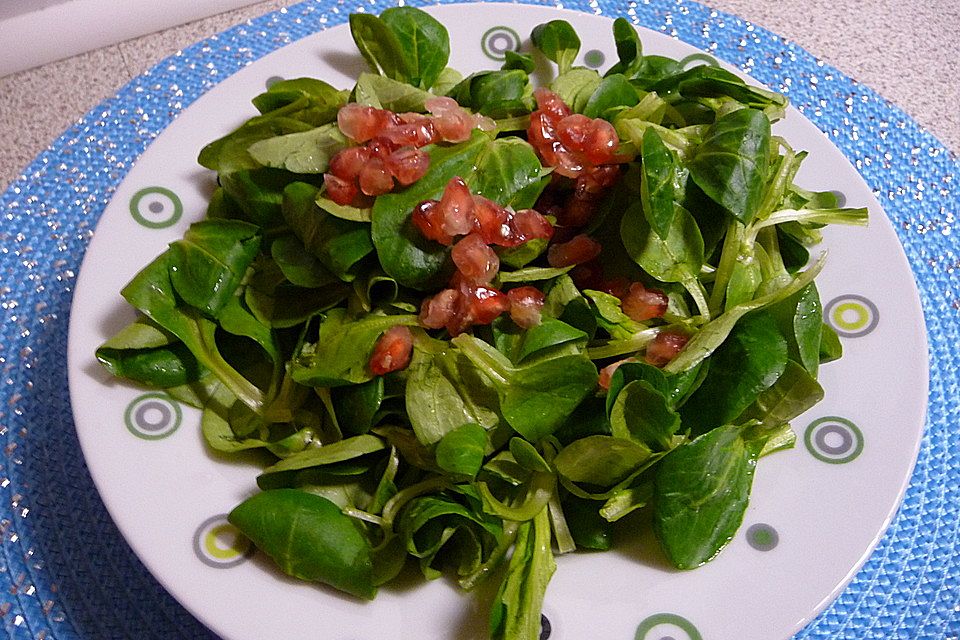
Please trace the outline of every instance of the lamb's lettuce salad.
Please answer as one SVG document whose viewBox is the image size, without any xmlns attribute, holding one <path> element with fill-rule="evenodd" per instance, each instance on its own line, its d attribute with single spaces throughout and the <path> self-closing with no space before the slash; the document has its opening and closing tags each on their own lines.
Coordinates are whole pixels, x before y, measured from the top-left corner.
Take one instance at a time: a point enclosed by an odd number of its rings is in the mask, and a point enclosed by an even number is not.
<svg viewBox="0 0 960 640">
<path fill-rule="evenodd" d="M 715 558 L 742 524 L 758 459 L 795 444 L 790 422 L 823 398 L 817 368 L 842 354 L 837 336 L 823 321 L 815 280 L 826 258 L 809 254 L 827 224 L 866 224 L 867 210 L 842 208 L 833 193 L 807 191 L 793 181 L 806 152 L 795 150 L 770 127 L 785 115 L 786 97 L 751 85 L 702 56 L 682 61 L 644 53 L 637 31 L 623 18 L 612 23 L 618 59 L 605 73 L 575 65 L 581 42 L 570 23 L 552 20 L 533 29 L 531 53 L 507 52 L 502 68 L 463 75 L 447 66 L 450 44 L 444 26 L 420 9 L 402 7 L 350 17 L 352 36 L 371 69 L 345 90 L 310 77 L 279 81 L 252 101 L 259 114 L 203 149 L 198 160 L 219 179 L 206 216 L 138 274 L 121 292 L 140 317 L 99 348 L 97 358 L 114 374 L 200 408 L 206 445 L 224 454 L 259 449 L 265 461 L 257 493 L 234 509 L 229 519 L 286 573 L 365 599 L 413 565 L 429 580 L 447 573 L 468 590 L 489 579 L 500 582 L 490 613 L 490 638 L 538 639 L 541 607 L 559 554 L 610 549 L 616 528 L 629 534 L 650 520 L 667 559 L 679 569 L 693 569 Z M 547 86 L 535 87 L 530 74 L 546 65 L 553 71 Z"/>
</svg>

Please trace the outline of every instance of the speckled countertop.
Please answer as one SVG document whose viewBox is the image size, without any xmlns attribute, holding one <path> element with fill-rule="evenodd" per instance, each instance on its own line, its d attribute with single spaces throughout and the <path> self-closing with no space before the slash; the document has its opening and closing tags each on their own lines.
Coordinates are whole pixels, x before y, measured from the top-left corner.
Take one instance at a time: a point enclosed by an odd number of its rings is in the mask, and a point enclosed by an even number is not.
<svg viewBox="0 0 960 640">
<path fill-rule="evenodd" d="M 704 4 L 753 22 L 792 41 L 854 79 L 870 87 L 910 115 L 955 153 L 960 153 L 960 31 L 960 5 L 950 0 L 933 0 L 924 3 L 887 0 L 856 0 L 841 2 L 826 0 L 707 0 Z M 245 20 L 294 3 L 290 0 L 268 0 L 251 6 L 0 78 L 0 191 L 21 174 L 24 167 L 73 122 L 136 76 L 162 59 L 195 42 Z"/>
</svg>

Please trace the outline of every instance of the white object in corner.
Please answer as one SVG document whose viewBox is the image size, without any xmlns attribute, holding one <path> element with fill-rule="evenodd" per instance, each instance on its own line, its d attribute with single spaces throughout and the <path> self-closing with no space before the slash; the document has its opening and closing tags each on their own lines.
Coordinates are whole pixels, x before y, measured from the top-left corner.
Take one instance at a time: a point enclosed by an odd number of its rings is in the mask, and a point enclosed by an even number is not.
<svg viewBox="0 0 960 640">
<path fill-rule="evenodd" d="M 0 0 L 0 40 L 3 44 L 4 53 L 0 58 L 0 77 L 157 31 L 255 3 L 257 0 L 164 0 L 160 2 L 132 2 L 120 0 L 63 0 L 55 3 L 43 2 L 34 3 L 33 8 L 25 8 L 22 0 Z"/>
</svg>

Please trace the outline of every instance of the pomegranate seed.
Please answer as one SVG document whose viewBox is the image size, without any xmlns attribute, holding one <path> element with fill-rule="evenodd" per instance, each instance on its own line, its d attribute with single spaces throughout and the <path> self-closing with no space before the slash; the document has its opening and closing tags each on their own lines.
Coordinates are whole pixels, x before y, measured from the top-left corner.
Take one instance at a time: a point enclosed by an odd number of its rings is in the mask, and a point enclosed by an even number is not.
<svg viewBox="0 0 960 640">
<path fill-rule="evenodd" d="M 377 157 L 381 159 L 385 159 L 393 152 L 398 149 L 398 145 L 394 144 L 391 140 L 382 136 L 378 136 L 369 140 L 366 145 L 371 157 Z"/>
<path fill-rule="evenodd" d="M 365 195 L 374 196 L 381 195 L 390 192 L 394 187 L 394 179 L 387 167 L 385 161 L 379 157 L 373 157 L 362 169 L 358 178 L 360 189 Z"/>
<path fill-rule="evenodd" d="M 450 319 L 445 325 L 445 328 L 451 336 L 456 336 L 462 333 L 471 327 L 474 322 L 472 299 L 473 297 L 472 288 L 467 285 L 463 285 L 458 288 L 459 295 L 454 313 Z"/>
<path fill-rule="evenodd" d="M 545 296 L 540 290 L 532 286 L 523 286 L 510 290 L 507 294 L 510 304 L 509 314 L 512 320 L 520 327 L 527 328 L 538 325 L 541 320 L 541 310 L 545 301 Z"/>
<path fill-rule="evenodd" d="M 543 239 L 548 240 L 552 238 L 554 233 L 554 229 L 550 222 L 542 215 L 537 211 L 533 209 L 524 209 L 514 213 L 510 221 L 510 226 L 515 236 L 519 239 L 521 243 L 534 239 Z"/>
<path fill-rule="evenodd" d="M 466 234 L 473 230 L 476 220 L 474 213 L 475 206 L 473 197 L 464 181 L 459 177 L 454 177 L 447 183 L 440 201 L 440 210 L 442 215 L 444 232 L 452 236 Z"/>
<path fill-rule="evenodd" d="M 406 368 L 409 364 L 411 357 L 413 345 L 413 337 L 409 327 L 397 325 L 387 330 L 378 340 L 374 347 L 369 363 L 371 372 L 375 375 L 383 375 Z"/>
<path fill-rule="evenodd" d="M 554 166 L 558 163 L 555 149 L 562 147 L 556 138 L 556 133 L 553 125 L 546 114 L 536 111 L 531 114 L 531 120 L 527 130 L 527 136 L 528 140 L 542 160 L 545 165 Z"/>
<path fill-rule="evenodd" d="M 405 124 L 426 122 L 430 121 L 430 117 L 425 114 L 417 112 L 404 112 L 395 114 L 400 124 Z"/>
<path fill-rule="evenodd" d="M 510 309 L 510 301 L 507 295 L 495 289 L 483 286 L 475 286 L 462 282 L 456 289 L 452 288 L 445 289 L 433 296 L 424 300 L 422 305 L 419 319 L 423 326 L 433 329 L 445 328 L 453 336 L 458 335 L 474 324 L 488 324 L 501 314 Z"/>
<path fill-rule="evenodd" d="M 414 209 L 411 215 L 411 221 L 424 237 L 444 245 L 449 246 L 452 242 L 452 237 L 444 232 L 442 228 L 442 218 L 437 200 L 427 200 L 418 204 Z"/>
<path fill-rule="evenodd" d="M 422 304 L 419 319 L 421 324 L 425 327 L 433 329 L 443 328 L 452 322 L 457 312 L 461 295 L 458 289 L 451 289 L 443 290 L 431 297 L 425 299 Z"/>
<path fill-rule="evenodd" d="M 610 164 L 592 167 L 585 170 L 577 179 L 575 187 L 575 192 L 578 197 L 586 198 L 589 197 L 599 197 L 608 189 L 614 186 L 619 178 L 621 173 L 619 165 L 608 165 Z"/>
<path fill-rule="evenodd" d="M 554 244 L 560 244 L 569 241 L 578 234 L 578 230 L 570 227 L 561 226 L 557 226 L 552 240 Z"/>
<path fill-rule="evenodd" d="M 532 113 L 527 132 L 527 139 L 537 152 L 544 164 L 554 167 L 557 175 L 575 179 L 586 171 L 593 169 L 595 165 L 612 164 L 622 159 L 616 155 L 619 139 L 612 124 L 599 118 L 590 118 L 581 114 L 573 114 L 570 109 L 555 93 L 541 87 L 533 92 L 539 108 Z"/>
<path fill-rule="evenodd" d="M 536 206 L 537 210 L 542 213 L 545 217 L 550 216 L 559 222 L 559 221 L 563 214 L 564 208 L 558 204 L 554 204 L 547 206 L 543 206 L 538 202 Z"/>
<path fill-rule="evenodd" d="M 479 234 L 471 233 L 456 243 L 451 252 L 451 256 L 464 280 L 471 284 L 485 284 L 490 282 L 495 276 L 499 268 L 499 257 L 484 241 Z"/>
<path fill-rule="evenodd" d="M 600 387 L 606 390 L 609 390 L 613 375 L 618 368 L 625 363 L 638 361 L 633 357 L 628 357 L 608 365 L 600 370 L 599 375 L 598 383 Z"/>
<path fill-rule="evenodd" d="M 544 147 L 548 146 L 557 140 L 556 132 L 553 124 L 545 113 L 536 111 L 531 114 L 531 119 L 527 131 L 528 142 L 539 150 Z"/>
<path fill-rule="evenodd" d="M 579 114 L 572 114 L 565 117 L 556 124 L 556 134 L 559 141 L 568 149 L 575 152 L 582 152 L 586 150 L 585 146 L 589 139 L 592 130 L 593 120 L 585 115 Z"/>
<path fill-rule="evenodd" d="M 487 132 L 495 131 L 497 127 L 496 121 L 492 118 L 481 114 L 474 114 L 474 127 L 482 131 Z"/>
<path fill-rule="evenodd" d="M 579 198 L 575 192 L 568 200 L 566 205 L 558 215 L 558 223 L 568 227 L 578 227 L 583 226 L 591 221 L 597 208 L 597 204 L 591 199 L 587 199 Z"/>
<path fill-rule="evenodd" d="M 501 246 L 515 246 L 520 243 L 514 241 L 510 225 L 511 217 L 509 211 L 498 204 L 482 196 L 474 196 L 474 211 L 475 223 L 474 230 L 479 233 L 484 242 Z"/>
<path fill-rule="evenodd" d="M 436 116 L 442 115 L 456 110 L 461 109 L 460 105 L 452 98 L 444 96 L 438 96 L 427 99 L 424 104 L 427 111 Z"/>
<path fill-rule="evenodd" d="M 469 306 L 468 316 L 474 324 L 489 324 L 500 315 L 510 309 L 510 302 L 507 295 L 495 289 L 482 286 L 467 287 L 464 297 L 468 302 Z"/>
<path fill-rule="evenodd" d="M 349 102 L 338 111 L 337 120 L 338 126 L 345 136 L 359 142 L 365 142 L 379 133 L 383 128 L 384 117 L 377 108 Z"/>
<path fill-rule="evenodd" d="M 392 152 L 385 160 L 386 168 L 397 180 L 401 185 L 406 186 L 415 182 L 425 175 L 429 167 L 429 156 L 421 150 L 409 147 L 405 147 Z"/>
<path fill-rule="evenodd" d="M 334 155 L 329 164 L 329 172 L 340 178 L 347 180 L 356 180 L 359 175 L 361 170 L 370 157 L 370 151 L 364 146 L 356 146 L 346 148 Z"/>
<path fill-rule="evenodd" d="M 661 367 L 669 363 L 686 344 L 690 338 L 686 335 L 681 333 L 670 331 L 664 331 L 659 333 L 647 347 L 644 358 L 647 363 L 657 367 Z"/>
<path fill-rule="evenodd" d="M 642 283 L 634 282 L 630 286 L 626 296 L 622 298 L 622 309 L 625 314 L 637 322 L 642 322 L 653 318 L 662 317 L 666 312 L 668 305 L 668 298 L 664 293 L 654 290 L 646 289 Z"/>
<path fill-rule="evenodd" d="M 454 100 L 447 97 L 435 97 L 428 99 L 425 103 L 426 109 L 435 116 L 434 124 L 439 138 L 448 142 L 462 142 L 468 139 L 476 123 L 473 117 Z"/>
<path fill-rule="evenodd" d="M 582 264 L 578 265 L 568 273 L 578 288 L 585 289 L 601 290 L 605 281 L 602 266 L 595 260 Z"/>
<path fill-rule="evenodd" d="M 398 146 L 412 146 L 418 148 L 430 144 L 436 140 L 437 134 L 434 124 L 430 119 L 425 118 L 420 121 L 407 123 L 390 127 L 384 130 L 381 135 Z"/>
<path fill-rule="evenodd" d="M 602 164 L 615 162 L 617 148 L 619 144 L 619 139 L 615 129 L 611 123 L 598 118 L 594 119 L 586 141 L 584 147 L 587 160 L 595 164 Z"/>
<path fill-rule="evenodd" d="M 557 94 L 543 87 L 534 90 L 534 96 L 539 111 L 543 112 L 552 122 L 558 122 L 565 117 L 571 115 L 572 111 Z"/>
<path fill-rule="evenodd" d="M 443 141 L 454 143 L 463 142 L 469 139 L 473 128 L 473 121 L 469 114 L 461 109 L 461 113 L 451 113 L 438 116 L 435 121 L 435 125 L 439 136 Z"/>
<path fill-rule="evenodd" d="M 334 202 L 341 205 L 348 205 L 352 204 L 359 194 L 359 190 L 355 181 L 346 180 L 330 173 L 324 174 L 324 183 L 326 190 L 326 195 Z"/>
<path fill-rule="evenodd" d="M 606 280 L 601 283 L 599 290 L 614 296 L 622 300 L 626 297 L 630 289 L 631 283 L 628 278 L 621 276 L 610 280 Z"/>
<path fill-rule="evenodd" d="M 558 143 L 554 143 L 552 151 L 553 165 L 557 174 L 570 178 L 577 178 L 587 166 L 579 156 L 564 148 Z"/>
<path fill-rule="evenodd" d="M 579 234 L 567 242 L 549 246 L 547 260 L 551 267 L 561 267 L 585 263 L 597 257 L 601 251 L 601 245 L 585 234 Z"/>
</svg>

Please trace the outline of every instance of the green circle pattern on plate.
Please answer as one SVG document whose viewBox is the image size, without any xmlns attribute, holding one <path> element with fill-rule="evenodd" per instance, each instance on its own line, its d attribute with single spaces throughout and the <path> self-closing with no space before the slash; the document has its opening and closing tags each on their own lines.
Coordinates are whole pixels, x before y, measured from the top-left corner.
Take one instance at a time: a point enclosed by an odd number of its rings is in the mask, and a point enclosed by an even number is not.
<svg viewBox="0 0 960 640">
<path fill-rule="evenodd" d="M 824 319 L 840 336 L 851 338 L 859 338 L 872 332 L 879 325 L 879 311 L 876 305 L 864 296 L 850 294 L 835 298 L 826 305 L 824 311 Z"/>
<path fill-rule="evenodd" d="M 864 437 L 862 431 L 850 420 L 836 416 L 827 416 L 818 419 L 811 423 L 805 431 L 804 440 L 807 449 L 816 459 L 832 464 L 843 464 L 851 462 L 862 453 L 864 446 Z"/>
<path fill-rule="evenodd" d="M 144 440 L 158 440 L 168 437 L 178 429 L 182 420 L 182 411 L 179 404 L 163 393 L 148 393 L 137 397 L 127 406 L 124 415 L 124 422 L 130 433 Z"/>
<path fill-rule="evenodd" d="M 193 543 L 194 551 L 200 561 L 210 567 L 220 569 L 233 567 L 239 565 L 252 555 L 255 549 L 251 541 L 247 538 L 234 526 L 228 522 L 226 515 L 217 515 L 206 520 L 198 528 L 194 536 Z"/>
<path fill-rule="evenodd" d="M 765 523 L 756 523 L 748 528 L 746 532 L 746 539 L 749 545 L 756 550 L 765 552 L 771 551 L 777 547 L 779 543 L 779 535 L 776 529 L 770 525 Z"/>
<path fill-rule="evenodd" d="M 162 229 L 174 225 L 181 217 L 183 213 L 183 206 L 179 197 L 169 189 L 157 186 L 152 186 L 140 190 L 131 198 L 129 209 L 132 216 L 140 225 L 152 229 Z"/>
<path fill-rule="evenodd" d="M 695 626 L 688 620 L 678 615 L 669 613 L 658 613 L 648 617 L 641 622 L 636 631 L 634 640 L 704 640 Z"/>
<path fill-rule="evenodd" d="M 584 55 L 584 63 L 591 68 L 596 69 L 602 66 L 605 61 L 605 56 L 603 52 L 596 49 L 587 51 Z"/>
</svg>

